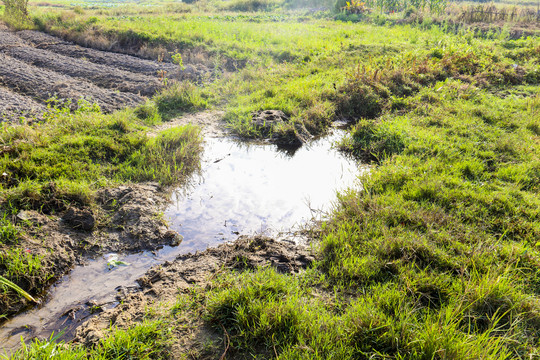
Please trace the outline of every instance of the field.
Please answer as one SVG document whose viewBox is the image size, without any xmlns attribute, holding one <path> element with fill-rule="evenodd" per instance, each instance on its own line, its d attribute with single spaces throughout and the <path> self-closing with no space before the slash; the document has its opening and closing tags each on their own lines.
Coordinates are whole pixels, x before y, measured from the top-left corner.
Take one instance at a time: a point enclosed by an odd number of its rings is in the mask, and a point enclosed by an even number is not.
<svg viewBox="0 0 540 360">
<path fill-rule="evenodd" d="M 336 123 L 347 123 L 348 136 L 334 146 L 371 167 L 357 187 L 337 195 L 335 208 L 327 220 L 307 229 L 307 247 L 262 236 L 240 236 L 238 240 L 154 267 L 139 282 L 139 289 L 114 308 L 94 314 L 67 344 L 55 338 L 37 339 L 10 356 L 14 359 L 167 359 L 534 359 L 540 357 L 540 29 L 534 3 L 500 2 L 495 4 L 427 2 L 394 2 L 342 3 L 239 0 L 221 1 L 200 0 L 192 3 L 162 2 L 31 2 L 29 21 L 5 20 L 7 27 L 0 27 L 0 108 L 4 120 L 0 142 L 0 274 L 38 298 L 77 262 L 106 252 L 151 249 L 178 241 L 160 218 L 170 188 L 181 185 L 199 166 L 202 130 L 194 125 L 172 126 L 187 118 L 209 122 L 243 141 L 273 143 L 288 149 L 309 145 L 309 140 L 327 134 Z M 10 317 L 30 304 L 14 290 L 3 285 L 0 297 L 0 311 Z"/>
</svg>

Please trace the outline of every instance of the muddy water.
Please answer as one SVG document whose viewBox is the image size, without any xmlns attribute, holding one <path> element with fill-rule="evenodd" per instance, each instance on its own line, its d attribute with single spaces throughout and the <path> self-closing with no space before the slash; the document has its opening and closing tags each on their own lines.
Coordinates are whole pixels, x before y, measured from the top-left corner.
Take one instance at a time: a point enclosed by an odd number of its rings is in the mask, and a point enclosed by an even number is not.
<svg viewBox="0 0 540 360">
<path fill-rule="evenodd" d="M 41 306 L 13 318 L 0 329 L 0 349 L 4 348 L 8 352 L 20 346 L 21 336 L 26 342 L 34 337 L 47 338 L 64 330 L 63 339 L 70 340 L 77 326 L 86 320 L 96 311 L 116 306 L 125 293 L 136 287 L 136 279 L 141 277 L 151 266 L 171 260 L 180 254 L 202 250 L 245 234 L 263 233 L 273 236 L 293 238 L 295 233 L 313 219 L 319 219 L 329 210 L 337 191 L 353 186 L 360 172 L 358 164 L 332 149 L 332 143 L 344 134 L 337 129 L 334 134 L 306 145 L 294 152 L 278 150 L 275 145 L 248 145 L 224 138 L 207 138 L 201 173 L 193 178 L 188 186 L 173 193 L 171 205 L 164 213 L 172 228 L 184 236 L 182 245 L 174 248 L 166 247 L 159 251 L 134 254 L 109 254 L 74 269 L 54 286 Z M 112 267 L 108 264 L 112 256 L 128 264 Z"/>
</svg>

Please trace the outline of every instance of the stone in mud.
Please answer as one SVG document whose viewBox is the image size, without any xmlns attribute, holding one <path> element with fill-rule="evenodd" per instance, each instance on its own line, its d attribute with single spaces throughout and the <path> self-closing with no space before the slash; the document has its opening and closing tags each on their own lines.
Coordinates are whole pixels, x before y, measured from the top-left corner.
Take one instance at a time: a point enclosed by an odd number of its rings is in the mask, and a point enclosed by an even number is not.
<svg viewBox="0 0 540 360">
<path fill-rule="evenodd" d="M 73 228 L 77 230 L 91 231 L 95 225 L 95 219 L 93 215 L 89 210 L 83 209 L 70 208 L 62 218 L 64 222 Z"/>
<path fill-rule="evenodd" d="M 289 117 L 281 110 L 264 110 L 252 113 L 252 120 L 255 127 L 264 134 L 269 134 L 273 127 L 276 125 L 287 122 L 289 121 Z"/>
</svg>

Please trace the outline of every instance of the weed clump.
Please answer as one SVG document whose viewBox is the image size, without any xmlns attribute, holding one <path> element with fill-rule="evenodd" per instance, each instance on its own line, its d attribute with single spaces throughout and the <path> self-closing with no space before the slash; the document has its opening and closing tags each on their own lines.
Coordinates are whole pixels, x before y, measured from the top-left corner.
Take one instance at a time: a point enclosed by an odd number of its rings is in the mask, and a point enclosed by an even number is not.
<svg viewBox="0 0 540 360">
<path fill-rule="evenodd" d="M 406 147 L 409 141 L 408 136 L 403 130 L 398 128 L 396 125 L 389 122 L 381 122 L 366 120 L 361 120 L 352 128 L 350 137 L 343 140 L 340 145 L 341 149 L 349 151 L 358 156 L 362 156 L 369 161 L 381 161 L 395 154 L 401 153 Z"/>
<path fill-rule="evenodd" d="M 204 109 L 208 107 L 208 101 L 206 93 L 202 91 L 199 87 L 190 82 L 182 82 L 178 83 L 174 83 L 169 87 L 154 97 L 157 109 L 165 118 L 170 118 L 178 114 L 188 111 Z"/>
</svg>

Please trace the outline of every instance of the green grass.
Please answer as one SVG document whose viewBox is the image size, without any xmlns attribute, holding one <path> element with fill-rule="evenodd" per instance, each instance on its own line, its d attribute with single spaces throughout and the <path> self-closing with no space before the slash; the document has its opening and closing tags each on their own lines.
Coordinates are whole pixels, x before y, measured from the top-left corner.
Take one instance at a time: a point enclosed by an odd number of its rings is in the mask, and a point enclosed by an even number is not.
<svg viewBox="0 0 540 360">
<path fill-rule="evenodd" d="M 164 328 L 167 324 L 161 321 L 149 320 L 144 320 L 142 323 L 138 324 L 127 330 L 117 330 L 107 336 L 96 344 L 90 353 L 86 348 L 79 346 L 68 348 L 62 343 L 57 343 L 54 335 L 48 340 L 36 341 L 32 346 L 28 346 L 23 343 L 22 349 L 9 356 L 9 359 L 56 359 L 60 360 L 75 359 L 109 360 L 118 359 L 142 359 L 140 360 L 163 359 L 166 355 L 164 345 L 168 343 L 167 332 Z"/>
<path fill-rule="evenodd" d="M 538 357 L 540 336 L 540 153 L 539 40 L 535 36 L 511 41 L 504 32 L 486 36 L 462 29 L 455 33 L 444 26 L 430 23 L 396 26 L 350 23 L 290 14 L 202 14 L 194 12 L 167 16 L 154 11 L 127 17 L 115 11 L 77 16 L 41 16 L 40 25 L 57 34 L 72 32 L 75 39 L 102 35 L 111 40 L 134 39 L 144 45 L 200 49 L 217 70 L 226 68 L 227 61 L 236 60 L 236 71 L 218 71 L 200 87 L 184 84 L 132 113 L 150 124 L 171 104 L 183 109 L 223 107 L 231 130 L 244 137 L 286 136 L 302 125 L 313 134 L 323 134 L 336 118 L 351 120 L 350 136 L 337 146 L 374 165 L 370 172 L 361 178 L 362 187 L 338 195 L 338 206 L 313 245 L 318 259 L 312 267 L 297 275 L 280 274 L 268 268 L 239 272 L 225 270 L 205 289 L 194 289 L 171 306 L 172 328 L 185 326 L 184 317 L 198 319 L 227 344 L 227 358 L 329 359 L 387 358 L 396 359 L 526 359 Z M 154 146 L 165 150 L 173 141 L 166 136 L 153 140 L 138 137 L 136 124 L 114 124 L 113 116 L 92 131 L 106 134 L 111 128 L 124 130 L 118 139 L 147 149 L 136 153 L 142 164 L 153 164 L 148 159 L 161 159 L 163 153 L 149 151 Z M 292 120 L 263 135 L 252 126 L 251 113 L 267 109 L 283 110 Z M 91 172 L 118 179 L 143 178 L 153 171 L 138 167 L 136 173 L 125 170 L 123 159 L 106 162 Z M 39 180 L 29 179 L 17 192 L 29 198 L 41 196 Z M 219 358 L 225 349 L 222 343 L 206 347 L 200 358 Z M 99 143 L 95 151 L 106 154 L 107 144 Z M 58 352 L 64 354 L 82 350 L 74 346 Z M 26 355 L 39 349 L 40 343 L 27 348 Z M 174 345 L 158 339 L 164 350 Z M 84 171 L 76 176 L 86 182 Z"/>
<path fill-rule="evenodd" d="M 71 206 L 97 208 L 94 193 L 100 188 L 135 182 L 157 182 L 164 186 L 178 184 L 199 167 L 199 156 L 201 148 L 200 128 L 190 125 L 168 129 L 151 138 L 147 135 L 148 125 L 158 124 L 166 114 L 159 111 L 155 100 L 134 109 L 128 109 L 107 115 L 100 112 L 98 108 L 82 104 L 76 112 L 70 112 L 64 108 L 50 108 L 42 123 L 3 126 L 0 141 L 6 151 L 0 158 L 0 174 L 4 174 L 0 183 L 0 275 L 32 294 L 40 294 L 55 276 L 61 275 L 64 270 L 52 267 L 51 262 L 43 258 L 51 256 L 48 250 L 45 255 L 26 248 L 28 238 L 39 232 L 38 225 L 16 219 L 21 210 L 37 211 L 42 214 L 59 216 Z M 0 313 L 8 313 L 14 304 L 21 303 L 20 293 L 10 286 L 1 286 L 0 291 Z M 42 246 L 48 247 L 46 239 Z M 173 108 L 171 104 L 169 114 Z"/>
<path fill-rule="evenodd" d="M 0 137 L 0 141 L 10 147 L 10 151 L 0 159 L 0 172 L 6 173 L 7 183 L 2 185 L 2 193 L 8 203 L 17 208 L 38 208 L 47 206 L 44 198 L 52 192 L 57 199 L 87 205 L 92 198 L 91 191 L 101 186 L 125 182 L 157 181 L 167 185 L 177 182 L 198 166 L 198 154 L 200 150 L 200 140 L 198 131 L 193 125 L 168 130 L 155 138 L 149 138 L 146 134 L 144 123 L 136 116 L 137 110 L 126 110 L 110 115 L 105 115 L 98 112 L 54 115 L 42 124 L 7 127 Z M 50 182 L 55 182 L 54 189 L 48 189 Z"/>
<path fill-rule="evenodd" d="M 473 81 L 483 88 L 494 88 L 517 84 L 538 84 L 540 71 L 536 62 L 538 44 L 536 39 L 507 40 L 508 33 L 504 32 L 487 39 L 473 31 L 462 28 L 449 28 L 447 23 L 436 24 L 423 22 L 400 26 L 377 26 L 329 20 L 329 16 L 319 19 L 294 13 L 236 15 L 194 11 L 190 13 L 164 15 L 157 12 L 140 12 L 135 17 L 112 12 L 100 12 L 100 16 L 82 15 L 37 15 L 36 21 L 42 29 L 85 43 L 125 44 L 134 51 L 146 51 L 143 55 L 152 56 L 154 48 L 162 53 L 180 51 L 185 62 L 202 61 L 213 68 L 213 75 L 202 90 L 195 86 L 186 97 L 182 90 L 175 90 L 175 106 L 204 108 L 212 104 L 225 108 L 230 129 L 240 136 L 286 138 L 304 128 L 313 135 L 324 133 L 333 120 L 344 117 L 353 120 L 362 117 L 375 118 L 388 108 L 403 110 L 408 106 L 407 98 L 426 86 L 457 76 L 466 81 Z M 251 122 L 253 112 L 268 109 L 281 110 L 292 119 L 263 134 Z M 169 95 L 163 95 L 161 107 L 166 113 Z M 182 104 L 186 98 L 190 100 L 187 106 Z"/>
</svg>

